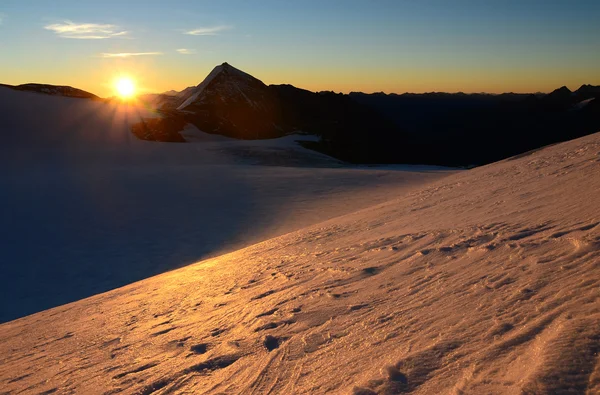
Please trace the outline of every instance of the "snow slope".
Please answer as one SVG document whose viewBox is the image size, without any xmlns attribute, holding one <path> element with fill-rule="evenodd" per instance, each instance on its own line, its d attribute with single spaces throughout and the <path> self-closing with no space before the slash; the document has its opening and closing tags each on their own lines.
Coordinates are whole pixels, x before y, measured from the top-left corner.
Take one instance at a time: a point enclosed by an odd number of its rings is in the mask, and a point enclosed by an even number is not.
<svg viewBox="0 0 600 395">
<path fill-rule="evenodd" d="M 175 144 L 140 141 L 130 133 L 130 124 L 153 114 L 138 106 L 55 97 L 0 88 L 0 122 L 1 127 L 0 162 L 4 172 L 0 180 L 0 323 L 99 293 L 216 255 L 227 252 L 386 200 L 389 196 L 444 176 L 448 172 L 426 169 L 395 171 L 380 169 L 349 169 L 329 157 L 303 148 L 294 142 L 299 136 L 267 141 L 243 142 L 205 134 L 192 127 L 184 132 L 195 137 L 195 143 Z"/>
<path fill-rule="evenodd" d="M 197 98 L 216 76 L 223 71 L 223 65 L 219 65 L 214 68 L 208 75 L 194 90 L 189 93 L 189 95 L 177 109 L 182 110 L 190 104 L 194 102 Z"/>
<path fill-rule="evenodd" d="M 0 386 L 9 393 L 163 394 L 170 393 L 297 393 L 384 394 L 408 392 L 418 394 L 546 394 L 569 393 L 594 394 L 600 393 L 600 168 L 600 133 L 466 172 L 455 174 L 407 193 L 399 193 L 387 202 L 120 288 L 116 290 L 0 325 Z"/>
</svg>

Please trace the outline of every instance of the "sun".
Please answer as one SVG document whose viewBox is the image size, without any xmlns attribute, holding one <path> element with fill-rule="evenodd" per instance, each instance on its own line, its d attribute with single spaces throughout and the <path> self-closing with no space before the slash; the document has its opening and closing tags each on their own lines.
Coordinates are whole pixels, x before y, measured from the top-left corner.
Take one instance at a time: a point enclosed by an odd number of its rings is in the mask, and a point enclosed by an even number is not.
<svg viewBox="0 0 600 395">
<path fill-rule="evenodd" d="M 131 78 L 127 77 L 121 77 L 115 81 L 115 88 L 118 95 L 120 97 L 123 99 L 127 99 L 132 98 L 135 94 L 135 83 Z"/>
</svg>

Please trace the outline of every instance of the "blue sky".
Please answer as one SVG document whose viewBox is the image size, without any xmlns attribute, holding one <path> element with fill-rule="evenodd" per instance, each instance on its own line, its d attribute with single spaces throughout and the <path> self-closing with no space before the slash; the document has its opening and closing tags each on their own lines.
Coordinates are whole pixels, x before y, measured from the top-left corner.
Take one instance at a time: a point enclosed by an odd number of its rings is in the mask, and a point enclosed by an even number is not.
<svg viewBox="0 0 600 395">
<path fill-rule="evenodd" d="M 573 89 L 584 83 L 600 84 L 600 0 L 547 1 L 438 1 L 394 0 L 298 1 L 163 1 L 62 1 L 0 0 L 0 82 L 9 83 L 41 82 L 73 85 L 104 96 L 111 94 L 113 79 L 120 74 L 131 75 L 144 90 L 157 91 L 182 88 L 199 83 L 214 66 L 226 61 L 269 83 L 289 83 L 312 90 L 413 92 L 432 91 L 547 91 L 565 84 Z"/>
</svg>

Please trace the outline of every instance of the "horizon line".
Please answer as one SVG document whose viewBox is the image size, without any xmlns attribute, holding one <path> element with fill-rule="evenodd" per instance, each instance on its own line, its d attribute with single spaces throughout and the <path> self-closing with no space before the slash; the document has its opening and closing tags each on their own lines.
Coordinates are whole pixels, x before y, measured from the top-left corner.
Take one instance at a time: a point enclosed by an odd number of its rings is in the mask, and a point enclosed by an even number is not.
<svg viewBox="0 0 600 395">
<path fill-rule="evenodd" d="M 475 91 L 425 91 L 421 92 L 407 91 L 403 92 L 377 91 L 371 91 L 351 90 L 346 92 L 331 90 L 312 90 L 303 88 L 287 83 L 276 83 L 274 84 L 264 84 L 270 86 L 290 85 L 296 88 L 306 90 L 313 93 L 321 93 L 328 92 L 347 95 L 354 94 L 358 94 L 375 95 L 373 94 L 395 95 L 399 96 L 404 95 L 421 95 L 434 94 L 463 95 L 482 95 L 497 96 L 505 94 L 522 95 L 535 95 L 548 94 L 554 91 L 565 87 L 573 93 L 584 86 L 595 86 L 597 85 L 587 83 L 579 86 L 574 90 L 565 85 L 563 85 L 550 91 L 535 91 L 521 92 L 509 91 L 497 92 Z M 69 87 L 81 90 L 95 95 L 101 98 L 110 98 L 114 96 L 103 97 L 88 90 L 82 89 L 72 85 L 38 82 L 32 82 L 30 81 L 18 84 L 11 84 L 0 82 L 0 86 L 15 87 L 30 84 L 34 84 Z M 159 95 L 171 91 L 180 92 L 185 89 L 190 87 L 194 87 L 199 84 L 191 85 L 181 90 L 171 89 L 159 92 L 146 92 L 137 94 L 136 96 L 152 94 Z"/>
</svg>

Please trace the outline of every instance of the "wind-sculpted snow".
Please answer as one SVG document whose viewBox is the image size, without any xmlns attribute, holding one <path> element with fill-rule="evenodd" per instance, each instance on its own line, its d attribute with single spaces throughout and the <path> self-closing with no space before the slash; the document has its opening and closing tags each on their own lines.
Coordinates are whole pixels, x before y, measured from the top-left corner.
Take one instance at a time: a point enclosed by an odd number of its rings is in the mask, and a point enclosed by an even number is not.
<svg viewBox="0 0 600 395">
<path fill-rule="evenodd" d="M 9 393 L 163 394 L 170 393 L 252 393 L 431 394 L 546 394 L 569 393 L 594 394 L 600 393 L 600 194 L 600 134 L 543 149 L 512 159 L 450 176 L 414 191 L 397 195 L 388 202 L 96 296 L 0 325 L 0 386 Z"/>
</svg>

